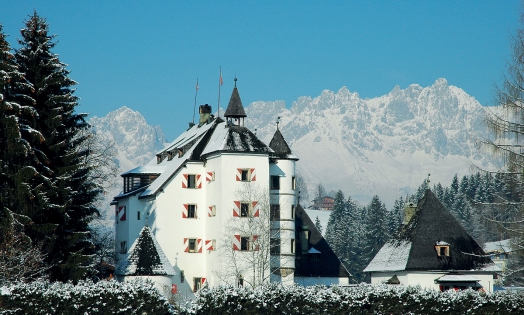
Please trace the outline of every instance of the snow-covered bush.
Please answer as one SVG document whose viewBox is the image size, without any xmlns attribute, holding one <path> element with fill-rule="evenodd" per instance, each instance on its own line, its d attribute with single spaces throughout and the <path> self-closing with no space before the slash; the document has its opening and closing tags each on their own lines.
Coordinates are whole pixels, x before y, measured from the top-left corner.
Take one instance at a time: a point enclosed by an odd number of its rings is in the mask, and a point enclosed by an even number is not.
<svg viewBox="0 0 524 315">
<path fill-rule="evenodd" d="M 20 283 L 10 288 L 10 294 L 0 297 L 0 314 L 111 314 L 175 314 L 171 306 L 164 296 L 160 294 L 151 282 L 137 280 L 129 282 L 120 283 L 115 281 L 102 281 L 95 283 L 91 281 L 82 281 L 77 284 L 56 282 L 38 281 L 26 284 Z"/>
<path fill-rule="evenodd" d="M 505 292 L 490 294 L 483 294 L 470 290 L 455 292 L 451 291 L 443 293 L 431 290 L 425 290 L 418 287 L 390 286 L 383 285 L 375 286 L 363 284 L 352 288 L 336 287 L 329 288 L 321 286 L 308 287 L 271 285 L 259 287 L 255 289 L 226 287 L 218 287 L 211 289 L 203 289 L 197 294 L 197 298 L 191 307 L 179 310 L 183 314 L 319 314 L 498 314 L 519 313 L 524 307 L 524 296 Z"/>
</svg>

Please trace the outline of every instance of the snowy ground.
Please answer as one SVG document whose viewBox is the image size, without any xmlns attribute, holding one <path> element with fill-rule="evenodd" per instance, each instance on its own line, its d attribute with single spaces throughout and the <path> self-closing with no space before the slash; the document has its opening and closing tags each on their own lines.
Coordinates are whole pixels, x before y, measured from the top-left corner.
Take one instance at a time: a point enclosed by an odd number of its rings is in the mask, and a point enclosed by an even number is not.
<svg viewBox="0 0 524 315">
<path fill-rule="evenodd" d="M 326 235 L 325 234 L 330 215 L 332 211 L 328 210 L 322 210 L 306 209 L 305 208 L 306 212 L 313 222 L 315 222 L 317 215 L 322 225 L 322 230 L 321 232 L 324 237 Z"/>
</svg>

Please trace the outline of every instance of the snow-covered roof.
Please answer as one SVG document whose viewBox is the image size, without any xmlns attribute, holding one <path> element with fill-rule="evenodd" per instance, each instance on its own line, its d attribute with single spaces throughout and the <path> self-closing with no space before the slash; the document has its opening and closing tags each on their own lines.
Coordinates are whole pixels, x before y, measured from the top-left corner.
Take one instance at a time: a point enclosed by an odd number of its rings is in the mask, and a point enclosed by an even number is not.
<svg viewBox="0 0 524 315">
<path fill-rule="evenodd" d="M 126 172 L 120 175 L 122 176 L 134 174 L 160 174 L 165 170 L 165 166 L 147 165 L 143 166 L 140 166 Z"/>
<path fill-rule="evenodd" d="M 419 201 L 415 213 L 407 224 L 388 242 L 383 246 L 364 271 L 371 272 L 402 270 L 426 270 L 441 271 L 450 270 L 471 271 L 475 270 L 482 271 L 497 271 L 497 267 L 473 238 L 469 235 L 455 218 L 444 206 L 430 189 L 427 189 L 423 198 Z M 435 248 L 435 244 L 441 244 L 449 246 L 449 252 L 445 255 L 439 255 Z"/>
<path fill-rule="evenodd" d="M 195 125 L 190 128 L 184 132 L 178 137 L 170 143 L 163 149 L 156 154 L 158 154 L 175 149 L 176 148 L 180 148 L 201 136 L 211 128 L 213 127 L 214 123 L 208 123 L 201 125 Z M 150 162 L 149 164 L 156 163 L 156 159 Z"/>
<path fill-rule="evenodd" d="M 438 246 L 449 246 L 450 244 L 446 242 L 442 241 L 437 241 L 436 244 Z"/>
<path fill-rule="evenodd" d="M 369 264 L 364 270 L 364 272 L 389 271 L 398 271 L 405 270 L 407 264 L 412 243 L 409 241 L 404 240 L 400 241 L 392 240 L 387 243 L 382 247 Z"/>
<path fill-rule="evenodd" d="M 127 256 L 118 267 L 116 271 L 118 275 L 136 276 L 153 275 L 167 275 L 171 276 L 176 274 L 171 264 L 154 236 L 148 226 L 145 226 L 141 231 L 139 235 L 128 252 Z"/>
<path fill-rule="evenodd" d="M 436 279 L 437 282 L 475 282 L 480 281 L 480 279 L 472 275 L 458 274 L 447 274 Z"/>
<path fill-rule="evenodd" d="M 200 155 L 204 156 L 216 152 L 235 152 L 258 153 L 264 153 L 266 154 L 274 152 L 270 148 L 253 134 L 248 128 L 232 125 L 228 126 L 226 122 L 217 124 L 214 132 L 205 148 Z"/>
<path fill-rule="evenodd" d="M 172 142 L 164 147 L 147 165 L 136 168 L 123 174 L 123 176 L 133 174 L 160 174 L 146 187 L 140 187 L 145 190 L 139 195 L 139 198 L 151 197 L 158 193 L 167 182 L 176 175 L 185 164 L 189 161 L 204 161 L 203 157 L 210 154 L 221 152 L 258 154 L 270 155 L 275 152 L 263 142 L 247 128 L 224 122 L 221 118 L 211 118 L 204 123 L 192 126 L 184 132 Z M 243 110 L 238 92 L 235 86 L 230 103 L 233 107 L 238 106 Z M 241 112 L 237 111 L 230 117 L 242 117 Z M 129 193 L 116 196 L 117 199 L 129 195 Z"/>
<path fill-rule="evenodd" d="M 140 198 L 151 196 L 157 193 L 169 179 L 173 177 L 180 168 L 188 161 L 199 142 L 195 141 L 191 147 L 187 149 L 182 156 L 175 156 L 170 160 L 165 158 L 159 165 L 156 156 L 146 167 L 163 167 L 163 171 L 158 178 L 157 178 L 140 194 Z M 183 133 L 163 150 L 157 153 L 158 154 L 186 146 L 196 139 L 202 139 L 205 134 L 216 124 L 216 120 L 210 123 L 199 126 L 195 125 Z"/>
<path fill-rule="evenodd" d="M 247 128 L 233 125 L 228 125 L 220 119 L 216 119 L 208 123 L 206 123 L 200 126 L 194 125 L 183 133 L 163 150 L 156 154 L 163 156 L 160 160 L 156 157 L 150 161 L 147 165 L 138 167 L 121 175 L 123 176 L 134 174 L 160 174 L 140 195 L 139 198 L 143 198 L 155 195 L 189 160 L 202 160 L 202 156 L 220 152 L 244 153 L 265 154 L 273 154 L 272 150 Z M 178 154 L 172 154 L 170 158 L 166 157 L 167 153 L 174 150 L 183 150 L 182 155 Z M 124 197 L 124 195 L 119 195 L 114 198 Z"/>
<path fill-rule="evenodd" d="M 492 242 L 488 242 L 484 244 L 484 250 L 486 253 L 490 253 L 495 252 L 499 253 L 506 252 L 504 253 L 512 252 L 511 245 L 511 239 L 507 239 L 505 240 L 498 241 Z"/>
</svg>

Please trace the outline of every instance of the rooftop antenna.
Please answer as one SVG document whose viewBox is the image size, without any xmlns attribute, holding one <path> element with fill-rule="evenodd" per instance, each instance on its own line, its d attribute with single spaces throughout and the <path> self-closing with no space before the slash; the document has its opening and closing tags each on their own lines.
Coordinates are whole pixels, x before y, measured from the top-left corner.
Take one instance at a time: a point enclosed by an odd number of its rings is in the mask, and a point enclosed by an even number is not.
<svg viewBox="0 0 524 315">
<path fill-rule="evenodd" d="M 221 86 L 223 85 L 223 81 L 221 69 L 221 65 L 220 67 L 219 83 L 218 90 L 218 102 L 217 117 L 220 117 L 220 102 Z"/>
<path fill-rule="evenodd" d="M 195 90 L 194 108 L 194 111 L 193 116 L 192 123 L 194 126 L 194 122 L 196 107 L 197 93 L 199 89 L 198 82 L 198 78 L 197 78 Z"/>
</svg>

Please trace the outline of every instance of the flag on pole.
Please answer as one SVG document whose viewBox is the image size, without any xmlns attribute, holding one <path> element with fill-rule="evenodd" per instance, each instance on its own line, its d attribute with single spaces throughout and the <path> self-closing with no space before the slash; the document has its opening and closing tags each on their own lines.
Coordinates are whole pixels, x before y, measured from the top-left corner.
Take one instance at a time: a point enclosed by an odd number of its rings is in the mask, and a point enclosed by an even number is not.
<svg viewBox="0 0 524 315">
<path fill-rule="evenodd" d="M 196 87 L 196 91 L 200 90 L 199 89 L 198 83 L 198 79 L 197 78 Z"/>
<path fill-rule="evenodd" d="M 220 76 L 219 81 L 220 85 L 223 85 L 223 82 L 221 70 L 220 68 Z"/>
</svg>

